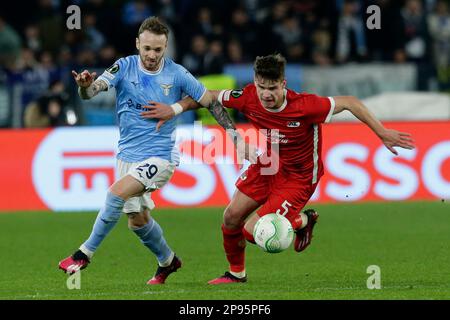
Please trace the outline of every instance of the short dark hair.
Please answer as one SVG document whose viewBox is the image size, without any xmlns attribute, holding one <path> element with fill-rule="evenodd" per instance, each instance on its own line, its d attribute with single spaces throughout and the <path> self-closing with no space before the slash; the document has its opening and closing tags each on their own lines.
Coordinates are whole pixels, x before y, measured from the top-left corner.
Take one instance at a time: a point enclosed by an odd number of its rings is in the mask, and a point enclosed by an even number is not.
<svg viewBox="0 0 450 320">
<path fill-rule="evenodd" d="M 279 54 L 273 54 L 265 56 L 257 56 L 254 65 L 254 70 L 255 76 L 270 80 L 278 81 L 279 80 L 283 80 L 285 76 L 285 71 L 286 59 L 282 55 L 278 53 Z"/>
<path fill-rule="evenodd" d="M 138 35 L 138 36 L 145 31 L 149 31 L 158 35 L 165 35 L 168 40 L 169 30 L 166 25 L 160 22 L 158 18 L 154 16 L 148 18 L 143 21 L 139 28 Z"/>
</svg>

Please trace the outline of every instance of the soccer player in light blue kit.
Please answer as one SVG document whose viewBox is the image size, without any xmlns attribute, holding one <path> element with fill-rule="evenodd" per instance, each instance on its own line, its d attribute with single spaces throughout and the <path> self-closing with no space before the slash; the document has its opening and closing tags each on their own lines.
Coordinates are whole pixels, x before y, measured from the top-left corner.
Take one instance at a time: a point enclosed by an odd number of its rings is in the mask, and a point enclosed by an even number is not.
<svg viewBox="0 0 450 320">
<path fill-rule="evenodd" d="M 182 105 L 176 103 L 185 93 L 207 108 L 212 101 L 212 97 L 202 84 L 198 81 L 183 67 L 164 57 L 168 38 L 168 29 L 155 17 L 150 17 L 144 21 L 140 27 L 136 44 L 139 54 L 120 59 L 108 69 L 94 82 L 96 74 L 86 70 L 79 74 L 72 72 L 78 85 L 81 98 L 88 100 L 100 92 L 113 87 L 116 89 L 116 108 L 120 134 L 118 146 L 117 165 L 119 179 L 109 188 L 104 207 L 100 210 L 89 237 L 76 252 L 59 263 L 59 268 L 71 274 L 87 267 L 94 253 L 102 241 L 116 224 L 123 212 L 127 214 L 129 227 L 156 256 L 158 261 L 158 268 L 153 278 L 147 284 L 163 284 L 168 276 L 181 267 L 181 261 L 167 244 L 160 226 L 148 213 L 155 206 L 148 193 L 163 187 L 171 177 L 180 160 L 175 144 L 174 134 L 176 118 L 164 123 L 160 130 L 156 120 L 146 119 L 141 116 L 144 106 L 151 100 L 171 105 L 175 115 L 183 111 Z"/>
</svg>

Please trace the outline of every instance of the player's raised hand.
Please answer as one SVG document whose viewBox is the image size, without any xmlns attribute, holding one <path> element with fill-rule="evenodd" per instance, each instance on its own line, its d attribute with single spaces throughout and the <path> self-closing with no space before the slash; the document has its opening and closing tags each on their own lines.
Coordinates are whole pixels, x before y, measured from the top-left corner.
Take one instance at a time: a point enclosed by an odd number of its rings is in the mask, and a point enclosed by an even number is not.
<svg viewBox="0 0 450 320">
<path fill-rule="evenodd" d="M 415 148 L 414 141 L 409 133 L 400 132 L 395 130 L 390 129 L 386 129 L 386 130 L 381 137 L 380 137 L 383 143 L 393 154 L 398 155 L 398 152 L 393 148 L 395 147 L 399 147 L 410 150 Z"/>
<path fill-rule="evenodd" d="M 73 70 L 72 69 L 72 74 L 78 86 L 81 87 L 86 88 L 90 86 L 94 81 L 97 74 L 94 72 L 91 73 L 87 70 L 82 71 L 84 72 L 78 73 Z"/>
<path fill-rule="evenodd" d="M 168 120 L 169 120 L 175 116 L 175 112 L 174 111 L 169 105 L 162 103 L 153 101 L 149 101 L 149 105 L 145 105 L 141 107 L 147 110 L 140 113 L 143 118 L 150 119 L 159 119 L 159 122 L 158 122 L 156 127 L 156 131 L 159 131 L 160 127 Z"/>
</svg>

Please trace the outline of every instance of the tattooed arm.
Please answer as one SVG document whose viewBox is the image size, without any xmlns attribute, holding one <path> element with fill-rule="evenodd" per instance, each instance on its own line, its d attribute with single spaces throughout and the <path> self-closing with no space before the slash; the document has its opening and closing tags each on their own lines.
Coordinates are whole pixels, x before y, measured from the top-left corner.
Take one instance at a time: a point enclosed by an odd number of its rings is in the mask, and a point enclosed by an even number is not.
<svg viewBox="0 0 450 320">
<path fill-rule="evenodd" d="M 100 92 L 102 91 L 106 91 L 108 89 L 108 85 L 102 80 L 98 79 L 100 80 L 97 80 L 88 87 L 80 87 L 78 88 L 78 92 L 81 98 L 84 99 L 90 99 L 95 96 Z"/>
<path fill-rule="evenodd" d="M 94 83 L 94 81 L 96 74 L 94 71 L 92 74 L 85 70 L 79 74 L 72 70 L 72 74 L 79 88 L 78 89 L 79 96 L 83 99 L 89 99 L 93 97 L 102 91 L 106 91 L 108 89 L 108 85 L 102 80 L 97 79 Z"/>
<path fill-rule="evenodd" d="M 223 106 L 218 100 L 215 99 L 210 102 L 208 109 L 212 115 L 216 120 L 226 131 L 231 138 L 237 149 L 238 155 L 238 163 L 241 168 L 245 158 L 248 160 L 252 163 L 256 163 L 257 157 L 257 149 L 256 147 L 245 142 L 241 135 L 237 131 L 235 126 L 226 110 Z"/>
<path fill-rule="evenodd" d="M 222 126 L 231 137 L 236 146 L 238 142 L 242 142 L 243 140 L 240 134 L 236 130 L 235 126 L 231 119 L 229 114 L 223 106 L 218 100 L 218 97 L 221 91 L 219 90 L 210 90 L 209 92 L 211 97 L 210 98 L 209 103 L 207 107 L 209 111 L 218 123 L 218 124 Z"/>
<path fill-rule="evenodd" d="M 228 113 L 219 101 L 214 100 L 209 104 L 208 109 L 209 111 L 215 119 L 226 131 L 232 138 L 235 145 L 240 141 L 242 141 L 242 137 L 236 130 L 236 128 L 230 117 Z"/>
</svg>

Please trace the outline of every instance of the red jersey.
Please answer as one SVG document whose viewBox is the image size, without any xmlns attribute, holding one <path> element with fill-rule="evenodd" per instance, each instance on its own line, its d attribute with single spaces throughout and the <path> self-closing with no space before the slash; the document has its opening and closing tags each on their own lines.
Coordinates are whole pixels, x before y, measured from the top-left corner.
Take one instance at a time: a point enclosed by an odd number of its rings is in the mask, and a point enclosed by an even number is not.
<svg viewBox="0 0 450 320">
<path fill-rule="evenodd" d="M 334 109 L 334 99 L 330 97 L 323 97 L 312 94 L 298 93 L 286 88 L 284 103 L 276 110 L 269 110 L 263 107 L 258 98 L 255 84 L 249 84 L 242 90 L 227 90 L 221 91 L 218 100 L 226 107 L 237 109 L 243 113 L 256 129 L 267 129 L 268 144 L 278 143 L 279 150 L 280 166 L 291 172 L 297 172 L 308 178 L 312 179 L 314 185 L 323 174 L 323 167 L 321 157 L 322 136 L 321 131 L 321 123 L 329 122 Z"/>
</svg>

